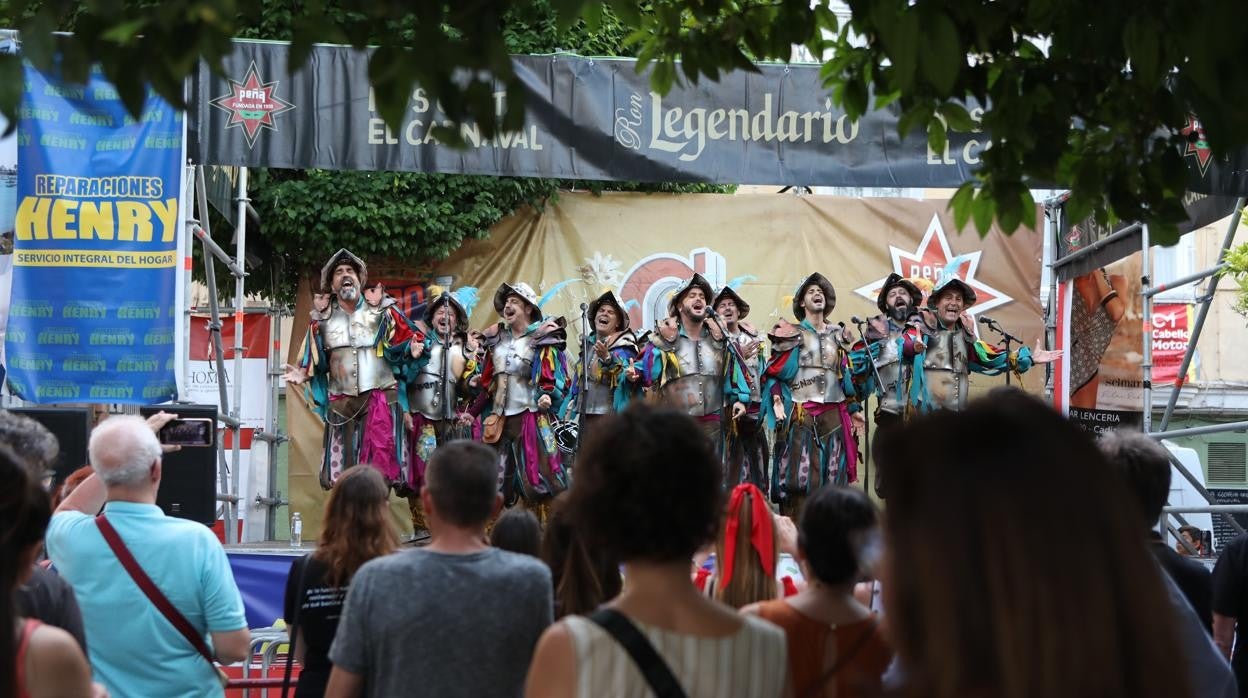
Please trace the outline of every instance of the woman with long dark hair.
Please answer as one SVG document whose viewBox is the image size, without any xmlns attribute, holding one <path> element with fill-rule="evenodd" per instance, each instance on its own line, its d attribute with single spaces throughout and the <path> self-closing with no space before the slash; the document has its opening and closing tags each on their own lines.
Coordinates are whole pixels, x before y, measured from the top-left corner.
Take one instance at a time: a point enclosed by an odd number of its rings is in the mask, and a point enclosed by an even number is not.
<svg viewBox="0 0 1248 698">
<path fill-rule="evenodd" d="M 997 389 L 957 413 L 943 412 L 914 419 L 878 449 L 878 465 L 889 473 L 889 494 L 885 517 L 885 549 L 881 571 L 889 630 L 906 681 L 902 695 L 929 698 L 1186 698 L 1192 695 L 1176 622 L 1160 571 L 1139 531 L 1136 506 L 1089 436 L 1048 406 L 1018 390 Z"/>
<path fill-rule="evenodd" d="M 604 418 L 578 456 L 577 475 L 567 503 L 572 524 L 586 536 L 586 544 L 621 560 L 625 569 L 621 595 L 588 617 L 567 616 L 547 629 L 538 643 L 527 678 L 526 695 L 545 698 L 647 695 L 664 681 L 643 673 L 620 638 L 632 637 L 630 645 L 648 644 L 669 672 L 666 681 L 677 683 L 690 698 L 768 698 L 782 695 L 788 682 L 784 632 L 755 617 L 738 615 L 734 609 L 702 596 L 689 575 L 693 554 L 715 537 L 722 515 L 721 464 L 700 426 L 686 414 L 637 403 L 623 413 Z"/>
<path fill-rule="evenodd" d="M 29 577 L 51 515 L 50 498 L 30 476 L 26 467 L 11 450 L 0 445 L 0 668 L 0 698 L 78 698 L 92 695 L 90 666 L 73 637 L 61 629 L 15 615 L 14 591 Z"/>
<path fill-rule="evenodd" d="M 285 616 L 288 623 L 296 622 L 295 654 L 303 666 L 295 694 L 297 698 L 323 696 L 332 668 L 328 653 L 336 631 L 349 584 L 356 571 L 365 563 L 398 549 L 398 538 L 389 514 L 389 489 L 380 472 L 370 466 L 360 465 L 349 469 L 339 478 L 329 496 L 316 551 L 297 560 L 292 566 L 286 587 Z"/>
<path fill-rule="evenodd" d="M 569 615 L 591 613 L 603 603 L 615 598 L 623 587 L 618 561 L 601 549 L 588 547 L 583 536 L 572 523 L 567 512 L 568 493 L 564 492 L 554 499 L 542 542 L 541 558 L 550 567 L 554 594 L 554 614 L 556 619 Z"/>
</svg>

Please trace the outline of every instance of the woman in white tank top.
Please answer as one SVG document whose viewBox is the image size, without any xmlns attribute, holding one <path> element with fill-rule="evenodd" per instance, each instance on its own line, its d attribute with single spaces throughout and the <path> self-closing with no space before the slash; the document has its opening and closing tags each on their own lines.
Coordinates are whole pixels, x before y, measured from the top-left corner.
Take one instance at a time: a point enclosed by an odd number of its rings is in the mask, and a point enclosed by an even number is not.
<svg viewBox="0 0 1248 698">
<path fill-rule="evenodd" d="M 577 482 L 569 493 L 568 512 L 592 546 L 600 546 L 625 563 L 623 592 L 607 606 L 627 619 L 650 644 L 687 698 L 769 698 L 788 695 L 786 639 L 782 630 L 758 618 L 739 616 L 734 610 L 699 594 L 689 575 L 691 556 L 715 535 L 721 513 L 720 466 L 702 432 L 692 420 L 681 413 L 639 405 L 601 425 L 578 459 Z M 537 698 L 647 698 L 656 694 L 638 664 L 618 640 L 591 618 L 570 616 L 548 629 L 539 641 L 526 683 L 526 695 Z"/>
</svg>

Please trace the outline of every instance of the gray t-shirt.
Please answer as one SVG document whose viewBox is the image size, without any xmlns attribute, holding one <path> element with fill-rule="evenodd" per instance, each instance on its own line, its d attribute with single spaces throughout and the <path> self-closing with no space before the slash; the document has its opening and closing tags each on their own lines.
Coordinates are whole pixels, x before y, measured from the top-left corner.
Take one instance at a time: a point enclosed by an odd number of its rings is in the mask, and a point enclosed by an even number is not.
<svg viewBox="0 0 1248 698">
<path fill-rule="evenodd" d="M 329 657 L 334 665 L 364 677 L 364 696 L 413 696 L 464 697 L 521 696 L 530 660 L 541 632 L 552 622 L 552 592 L 550 571 L 536 558 L 491 548 L 482 552 L 459 555 L 413 549 L 374 560 L 361 567 L 352 580 Z"/>
</svg>

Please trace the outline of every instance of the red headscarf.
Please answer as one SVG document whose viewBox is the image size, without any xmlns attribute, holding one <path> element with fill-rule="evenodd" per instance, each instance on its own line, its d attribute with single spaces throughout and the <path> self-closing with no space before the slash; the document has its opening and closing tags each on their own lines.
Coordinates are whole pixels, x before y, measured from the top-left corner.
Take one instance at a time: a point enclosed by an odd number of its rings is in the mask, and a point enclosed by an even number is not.
<svg viewBox="0 0 1248 698">
<path fill-rule="evenodd" d="M 758 553 L 763 569 L 769 576 L 775 574 L 775 540 L 772 515 L 766 503 L 764 494 L 754 485 L 746 483 L 736 486 L 731 493 L 725 529 L 724 558 L 722 562 L 720 588 L 728 587 L 733 573 L 740 508 L 746 495 L 751 495 L 751 520 L 750 541 L 752 546 Z"/>
</svg>

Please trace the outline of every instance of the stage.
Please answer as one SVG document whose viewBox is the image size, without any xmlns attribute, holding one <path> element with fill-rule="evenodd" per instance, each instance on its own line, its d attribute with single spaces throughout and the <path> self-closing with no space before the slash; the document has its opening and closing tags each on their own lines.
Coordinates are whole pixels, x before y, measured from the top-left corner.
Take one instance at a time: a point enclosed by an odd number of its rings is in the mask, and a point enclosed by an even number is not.
<svg viewBox="0 0 1248 698">
<path fill-rule="evenodd" d="M 295 548 L 282 542 L 274 543 L 227 545 L 225 549 L 234 577 L 244 601 L 248 626 L 252 628 L 272 627 L 283 615 L 283 606 L 286 583 L 290 568 L 296 558 L 309 553 L 315 549 L 315 545 L 311 543 Z"/>
</svg>

